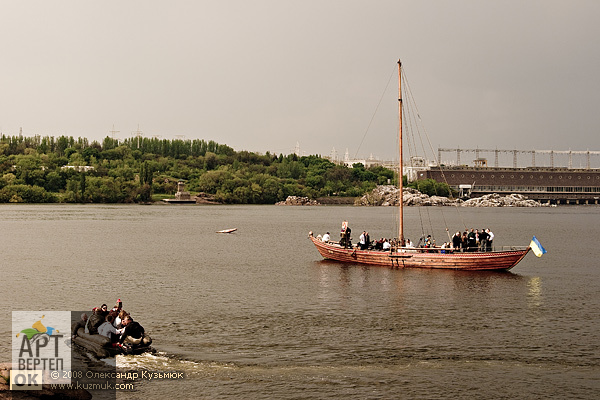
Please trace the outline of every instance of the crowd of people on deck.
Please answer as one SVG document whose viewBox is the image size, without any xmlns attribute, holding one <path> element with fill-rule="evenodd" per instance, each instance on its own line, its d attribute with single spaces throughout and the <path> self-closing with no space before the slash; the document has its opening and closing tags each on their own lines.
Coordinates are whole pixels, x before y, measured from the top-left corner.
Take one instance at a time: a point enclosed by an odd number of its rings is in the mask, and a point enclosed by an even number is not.
<svg viewBox="0 0 600 400">
<path fill-rule="evenodd" d="M 469 232 L 465 231 L 461 234 L 459 230 L 453 235 L 451 241 L 448 245 L 456 251 L 457 250 L 464 252 L 476 252 L 478 251 L 485 252 L 493 250 L 493 242 L 495 235 L 490 229 L 482 229 L 481 231 L 471 228 Z"/>
<path fill-rule="evenodd" d="M 118 299 L 114 307 L 109 311 L 106 304 L 93 308 L 90 317 L 85 313 L 81 314 L 81 319 L 72 325 L 72 338 L 74 339 L 78 334 L 78 329 L 83 328 L 86 334 L 94 335 L 97 334 L 109 338 L 114 347 L 120 347 L 126 350 L 142 345 L 149 345 L 151 341 L 150 337 L 146 334 L 144 328 L 136 321 L 134 321 L 130 314 L 124 310 L 122 300 Z"/>
<path fill-rule="evenodd" d="M 356 245 L 352 246 L 351 229 L 348 225 L 347 221 L 343 221 L 341 231 L 339 245 L 345 248 L 354 248 L 362 250 L 375 250 L 388 251 L 392 248 L 420 248 L 439 249 L 440 253 L 459 252 L 487 252 L 493 250 L 493 242 L 495 235 L 490 229 L 471 229 L 462 233 L 458 231 L 454 234 L 449 242 L 445 242 L 440 246 L 436 246 L 435 241 L 430 235 L 421 237 L 416 247 L 410 239 L 403 239 L 401 242 L 396 239 L 381 238 L 378 240 L 371 240 L 368 231 L 362 232 Z M 322 237 L 318 236 L 323 242 L 332 243 L 330 233 L 326 232 Z"/>
</svg>

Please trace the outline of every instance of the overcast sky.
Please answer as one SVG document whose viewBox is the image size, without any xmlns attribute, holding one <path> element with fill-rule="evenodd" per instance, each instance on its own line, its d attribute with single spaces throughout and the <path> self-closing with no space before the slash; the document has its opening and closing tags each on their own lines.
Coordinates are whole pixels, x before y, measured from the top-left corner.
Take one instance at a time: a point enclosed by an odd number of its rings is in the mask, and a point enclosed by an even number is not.
<svg viewBox="0 0 600 400">
<path fill-rule="evenodd" d="M 176 138 L 215 140 L 239 150 L 290 154 L 298 141 L 301 153 L 329 155 L 333 147 L 342 155 L 347 147 L 351 156 L 393 159 L 397 120 L 396 60 L 401 59 L 423 122 L 434 147 L 600 150 L 600 1 L 555 0 L 525 1 L 323 0 L 107 1 L 10 1 L 0 0 L 0 130 L 7 135 L 18 134 L 20 126 L 24 135 L 81 136 L 101 141 L 115 125 L 118 138 L 130 137 L 139 127 L 145 137 Z M 381 106 L 370 124 L 382 95 Z"/>
</svg>

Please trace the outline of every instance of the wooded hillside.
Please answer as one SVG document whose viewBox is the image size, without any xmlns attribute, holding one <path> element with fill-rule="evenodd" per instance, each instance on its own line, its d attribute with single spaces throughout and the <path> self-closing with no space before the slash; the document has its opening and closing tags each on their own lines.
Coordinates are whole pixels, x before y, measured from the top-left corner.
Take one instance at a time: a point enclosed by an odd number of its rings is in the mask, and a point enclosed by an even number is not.
<svg viewBox="0 0 600 400">
<path fill-rule="evenodd" d="M 364 168 L 362 164 L 355 164 L 353 168 L 337 165 L 317 155 L 308 156 L 264 154 L 234 150 L 229 146 L 203 140 L 172 140 L 152 138 L 134 138 L 118 140 L 107 137 L 101 143 L 73 137 L 30 137 L 2 135 L 0 139 L 0 202 L 25 202 L 29 203 L 66 202 L 121 203 L 145 202 L 174 195 L 178 180 L 186 180 L 186 190 L 193 194 L 204 192 L 213 195 L 218 202 L 244 204 L 272 204 L 291 195 L 313 198 L 325 196 L 360 196 L 380 184 L 386 184 L 394 175 L 393 171 L 382 167 Z"/>
</svg>

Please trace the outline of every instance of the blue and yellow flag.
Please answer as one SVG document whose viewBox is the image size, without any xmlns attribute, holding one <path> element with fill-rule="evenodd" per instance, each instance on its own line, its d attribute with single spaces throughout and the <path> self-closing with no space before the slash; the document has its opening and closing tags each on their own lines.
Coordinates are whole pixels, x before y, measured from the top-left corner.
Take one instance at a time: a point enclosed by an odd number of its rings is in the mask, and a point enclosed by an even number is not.
<svg viewBox="0 0 600 400">
<path fill-rule="evenodd" d="M 547 252 L 542 246 L 538 240 L 534 235 L 533 237 L 530 246 L 532 250 L 537 257 L 540 257 Z"/>
</svg>

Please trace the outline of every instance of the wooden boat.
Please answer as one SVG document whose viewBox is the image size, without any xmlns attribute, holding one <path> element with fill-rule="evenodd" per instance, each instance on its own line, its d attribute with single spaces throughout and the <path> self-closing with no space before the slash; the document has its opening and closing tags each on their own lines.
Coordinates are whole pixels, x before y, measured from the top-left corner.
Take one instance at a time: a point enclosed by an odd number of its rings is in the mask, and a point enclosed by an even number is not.
<svg viewBox="0 0 600 400">
<path fill-rule="evenodd" d="M 319 238 L 315 238 L 311 231 L 309 237 L 323 258 L 342 262 L 401 268 L 434 268 L 464 270 L 509 270 L 525 257 L 530 250 L 530 246 L 512 246 L 499 251 L 471 252 L 456 252 L 450 249 L 432 248 L 394 247 L 387 251 L 371 250 L 362 250 L 355 248 L 346 248 L 335 242 L 324 242 Z M 403 169 L 402 164 L 402 77 L 401 62 L 398 60 L 398 74 L 399 88 L 398 92 L 399 120 L 399 199 L 403 199 L 402 176 Z M 403 202 L 399 200 L 398 243 L 404 243 L 403 220 Z"/>
<path fill-rule="evenodd" d="M 107 337 L 97 334 L 91 335 L 85 333 L 83 328 L 79 328 L 77 336 L 71 340 L 73 343 L 93 353 L 98 358 L 106 358 L 121 354 L 140 354 L 148 352 L 154 352 L 154 349 L 149 345 L 139 345 L 135 346 L 130 349 L 125 349 L 121 347 L 115 347 Z"/>
<path fill-rule="evenodd" d="M 388 251 L 368 250 L 362 250 L 354 248 L 345 248 L 336 243 L 326 243 L 313 236 L 311 231 L 309 237 L 323 258 L 337 261 L 400 268 L 436 268 L 466 270 L 508 270 L 515 266 L 529 251 L 529 247 L 522 247 L 499 251 L 485 252 L 452 252 L 448 249 L 430 248 L 399 248 Z"/>
<path fill-rule="evenodd" d="M 231 233 L 237 231 L 237 228 L 230 228 L 232 229 L 227 229 L 218 231 L 215 233 Z"/>
</svg>

